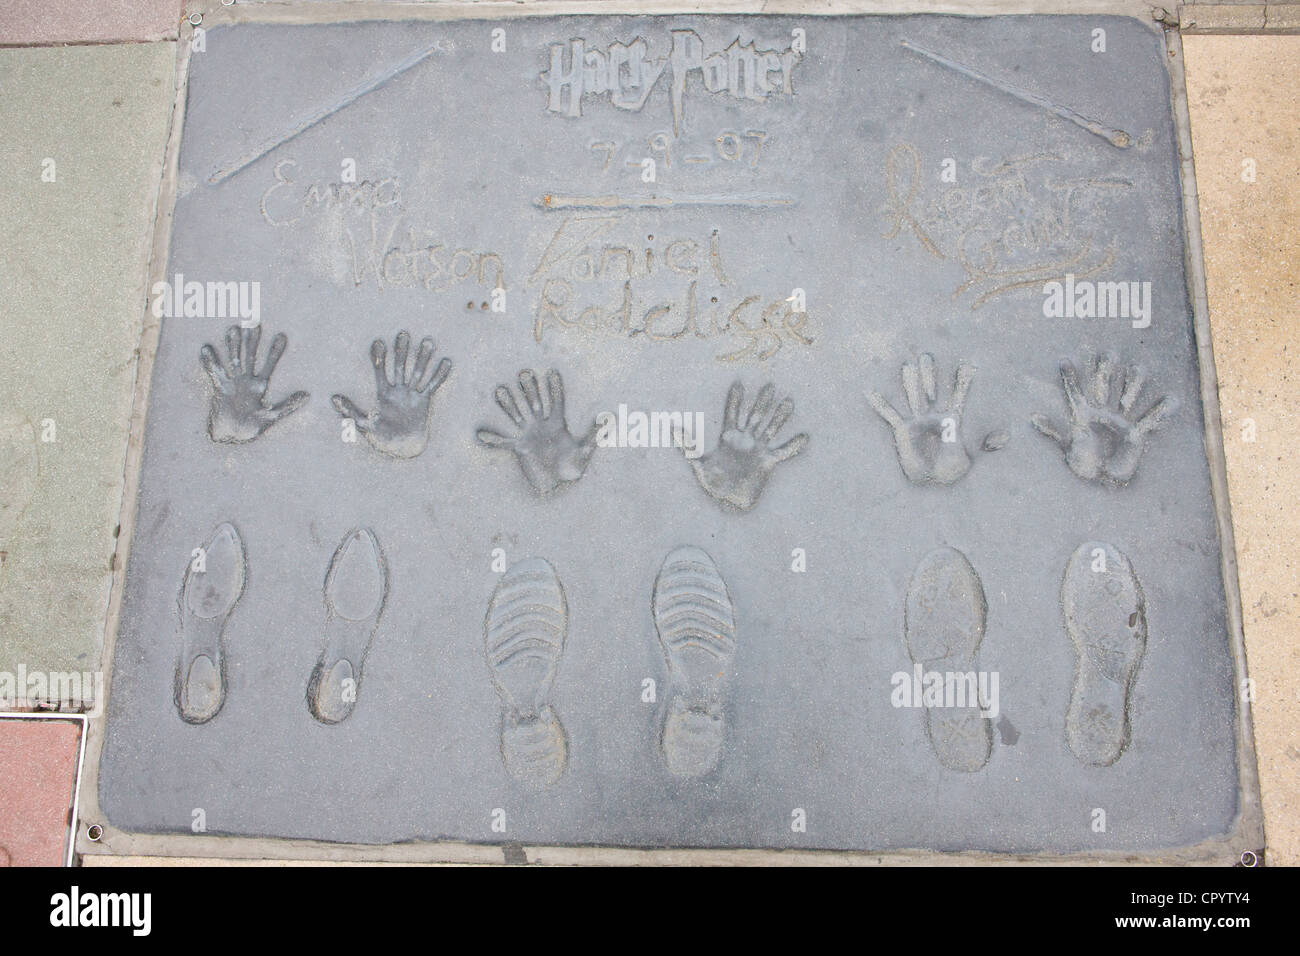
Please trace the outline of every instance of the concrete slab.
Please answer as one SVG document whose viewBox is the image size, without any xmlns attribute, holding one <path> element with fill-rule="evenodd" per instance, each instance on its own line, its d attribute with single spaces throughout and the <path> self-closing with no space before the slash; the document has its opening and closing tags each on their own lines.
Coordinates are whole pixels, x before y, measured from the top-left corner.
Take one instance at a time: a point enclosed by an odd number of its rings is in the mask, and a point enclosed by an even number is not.
<svg viewBox="0 0 1300 956">
<path fill-rule="evenodd" d="M 1177 160 L 1162 37 L 1147 24 L 1123 19 L 729 18 L 691 17 L 213 28 L 192 66 L 165 311 L 156 365 L 98 797 L 109 822 L 125 830 L 292 837 L 370 843 L 426 838 L 505 843 L 1036 851 L 1161 850 L 1228 834 L 1238 813 L 1233 675 L 1183 253 Z M 983 680 L 985 709 L 910 699 L 916 671 Z M 681 413 L 689 452 L 637 442 L 635 412 Z M 1079 318 L 1092 281 L 1126 282 L 1107 317 Z"/>
<path fill-rule="evenodd" d="M 183 0 L 50 0 L 8 0 L 0 9 L 0 44 L 48 44 L 150 41 L 176 38 L 182 10 Z"/>
<path fill-rule="evenodd" d="M 394 863 L 305 860 L 224 859 L 215 858 L 89 855 L 83 858 L 83 865 L 91 867 L 203 867 L 307 867 L 340 866 L 344 867 L 430 865 L 435 864 L 400 864 Z"/>
<path fill-rule="evenodd" d="M 1265 20 L 1266 30 L 1275 31 L 1300 32 L 1300 4 L 1291 2 L 1279 4 L 1271 4 L 1267 7 Z"/>
<path fill-rule="evenodd" d="M 1300 865 L 1300 685 L 1296 678 L 1300 652 L 1294 636 L 1300 632 L 1300 518 L 1296 514 L 1294 490 L 1300 480 L 1291 445 L 1300 421 L 1293 385 L 1297 379 L 1296 271 L 1300 258 L 1300 178 L 1293 160 L 1300 148 L 1300 97 L 1289 80 L 1300 72 L 1300 37 L 1193 37 L 1184 41 L 1215 355 L 1219 381 L 1232 512 L 1239 564 L 1249 669 L 1256 697 L 1252 706 L 1269 861 L 1285 865 Z"/>
<path fill-rule="evenodd" d="M 0 718 L 0 865 L 19 866 L 62 866 L 67 864 L 72 811 L 82 730 L 80 722 L 69 720 Z"/>
<path fill-rule="evenodd" d="M 13 173 L 0 184 L 0 245 L 5 251 L 0 278 L 6 333 L 0 341 L 0 508 L 0 697 L 43 697 L 42 685 L 58 672 L 90 677 L 98 669 L 119 508 L 153 219 L 171 102 L 174 44 L 158 43 L 117 46 L 0 50 L 0 82 L 7 93 L 0 105 L 0 125 L 6 130 L 0 160 Z"/>
<path fill-rule="evenodd" d="M 1266 4 L 1192 4 L 1181 6 L 1179 18 L 1180 27 L 1187 32 L 1206 32 L 1238 33 L 1262 31 L 1266 24 Z"/>
</svg>

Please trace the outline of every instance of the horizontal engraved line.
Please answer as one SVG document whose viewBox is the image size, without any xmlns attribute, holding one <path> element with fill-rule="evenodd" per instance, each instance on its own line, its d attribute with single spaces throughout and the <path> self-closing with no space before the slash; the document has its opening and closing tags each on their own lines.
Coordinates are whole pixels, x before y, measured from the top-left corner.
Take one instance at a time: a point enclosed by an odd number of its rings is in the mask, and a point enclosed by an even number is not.
<svg viewBox="0 0 1300 956">
<path fill-rule="evenodd" d="M 761 208 L 794 206 L 794 198 L 773 196 L 741 196 L 707 195 L 679 197 L 657 197 L 629 198 L 616 195 L 596 196 L 563 196 L 548 194 L 534 200 L 534 205 L 544 209 L 624 209 L 665 208 L 699 206 L 737 206 Z"/>
</svg>

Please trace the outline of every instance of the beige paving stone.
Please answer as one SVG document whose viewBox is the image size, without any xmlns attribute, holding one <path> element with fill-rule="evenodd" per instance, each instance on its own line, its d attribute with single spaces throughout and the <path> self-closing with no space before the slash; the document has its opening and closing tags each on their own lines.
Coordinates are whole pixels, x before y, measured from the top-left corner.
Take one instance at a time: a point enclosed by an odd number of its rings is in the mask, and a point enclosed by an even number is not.
<svg viewBox="0 0 1300 956">
<path fill-rule="evenodd" d="M 174 43 L 0 49 L 0 130 L 0 165 L 6 174 L 0 184 L 0 299 L 5 317 L 0 355 L 0 672 L 92 672 L 98 668 L 107 602 L 141 324 L 146 301 L 146 274 L 165 139 L 173 98 Z"/>
<path fill-rule="evenodd" d="M 1300 36 L 1197 36 L 1184 39 L 1195 160 L 1205 249 L 1211 321 L 1223 419 L 1230 496 L 1240 573 L 1248 667 L 1257 687 L 1253 713 L 1269 863 L 1300 865 L 1300 546 L 1300 511 L 1296 506 L 1300 462 L 1295 453 L 1295 436 L 1300 433 L 1300 406 L 1295 393 L 1300 374 L 1300 336 L 1295 327 L 1300 278 L 1300 96 L 1292 80 L 1300 71 Z"/>
<path fill-rule="evenodd" d="M 343 866 L 348 867 L 381 866 L 439 866 L 460 864 L 413 864 L 311 860 L 222 859 L 215 858 L 84 855 L 81 864 L 88 867 L 303 867 Z"/>
<path fill-rule="evenodd" d="M 0 5 L 0 44 L 34 44 L 157 40 L 176 37 L 181 14 L 182 0 L 5 0 Z"/>
<path fill-rule="evenodd" d="M 1183 6 L 1180 11 L 1180 25 L 1184 31 L 1209 32 L 1239 32 L 1264 29 L 1265 23 L 1265 4 L 1194 4 Z"/>
<path fill-rule="evenodd" d="M 1277 30 L 1300 31 L 1300 3 L 1290 2 L 1288 3 L 1271 4 L 1267 6 L 1265 19 L 1267 28 L 1271 30 Z"/>
</svg>

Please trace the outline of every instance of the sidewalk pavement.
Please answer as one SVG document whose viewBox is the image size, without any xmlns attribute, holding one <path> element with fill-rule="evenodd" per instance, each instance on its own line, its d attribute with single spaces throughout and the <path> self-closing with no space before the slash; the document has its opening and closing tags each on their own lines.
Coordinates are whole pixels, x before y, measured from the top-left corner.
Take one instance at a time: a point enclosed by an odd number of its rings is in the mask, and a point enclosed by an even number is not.
<svg viewBox="0 0 1300 956">
<path fill-rule="evenodd" d="M 0 297 L 5 313 L 5 333 L 0 339 L 0 633 L 0 672 L 89 673 L 98 670 L 109 591 L 144 308 L 146 275 L 166 137 L 174 95 L 174 42 L 0 49 L 0 130 L 0 163 L 8 173 L 0 187 Z"/>
<path fill-rule="evenodd" d="M 118 44 L 0 49 L 0 128 L 6 129 L 0 159 L 11 174 L 1 187 L 0 300 L 6 304 L 6 333 L 0 345 L 0 585 L 0 670 L 94 671 L 98 670 L 145 296 L 144 284 L 173 91 L 173 42 L 126 42 Z M 1254 723 L 1270 864 L 1300 864 L 1300 688 L 1295 677 L 1300 659 L 1300 514 L 1294 502 L 1300 467 L 1290 449 L 1300 421 L 1293 320 L 1300 277 L 1300 97 L 1289 80 L 1300 73 L 1300 37 L 1226 35 L 1184 37 L 1195 159 L 1250 676 L 1254 682 Z M 180 0 L 101 2 L 92 20 L 74 4 L 10 0 L 0 14 L 0 45 L 154 40 L 176 36 Z M 27 777 L 32 788 L 63 787 L 66 781 Z"/>
<path fill-rule="evenodd" d="M 1243 605 L 1248 672 L 1255 685 L 1254 724 L 1269 863 L 1300 865 L 1300 639 L 1300 513 L 1296 501 L 1300 464 L 1295 454 L 1295 436 L 1300 433 L 1300 342 L 1295 323 L 1300 289 L 1300 94 L 1291 80 L 1300 73 L 1300 36 L 1215 36 L 1186 36 L 1184 44 L 1215 359 L 1218 374 L 1230 496 Z"/>
</svg>

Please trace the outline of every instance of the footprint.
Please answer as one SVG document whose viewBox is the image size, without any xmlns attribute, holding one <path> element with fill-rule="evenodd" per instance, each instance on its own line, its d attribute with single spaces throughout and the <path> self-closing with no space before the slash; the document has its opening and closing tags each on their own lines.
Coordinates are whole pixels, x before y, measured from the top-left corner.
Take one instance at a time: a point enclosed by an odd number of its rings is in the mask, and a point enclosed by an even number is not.
<svg viewBox="0 0 1300 956">
<path fill-rule="evenodd" d="M 386 562 L 377 540 L 370 529 L 356 529 L 347 534 L 332 558 L 324 584 L 324 597 L 327 613 L 325 625 L 326 642 L 309 681 L 306 698 L 312 715 L 321 723 L 334 724 L 348 718 L 358 698 L 365 658 L 386 602 L 388 580 Z"/>
<path fill-rule="evenodd" d="M 987 607 L 980 579 L 964 554 L 948 547 L 933 550 L 921 560 L 913 574 L 906 597 L 904 631 L 909 657 L 927 672 L 978 674 L 978 649 L 984 635 Z M 927 732 L 938 760 L 949 769 L 966 772 L 978 771 L 989 761 L 992 745 L 992 725 L 976 705 L 926 707 Z"/>
<path fill-rule="evenodd" d="M 178 602 L 181 622 L 182 650 L 174 678 L 174 701 L 181 718 L 190 724 L 202 724 L 212 719 L 223 706 L 226 689 L 226 677 L 223 647 L 223 633 L 228 617 L 242 595 L 246 578 L 246 560 L 243 542 L 233 524 L 222 522 L 200 551 L 187 565 Z"/>
<path fill-rule="evenodd" d="M 566 638 L 568 618 L 565 593 L 553 567 L 542 558 L 528 558 L 510 567 L 495 589 L 484 621 L 485 653 L 493 682 L 503 705 L 501 724 L 501 753 L 506 769 L 515 779 L 536 790 L 555 783 L 567 769 L 568 745 L 566 731 L 548 699 Z"/>
<path fill-rule="evenodd" d="M 675 775 L 696 777 L 710 772 L 718 763 L 725 734 L 723 698 L 736 648 L 736 629 L 733 605 L 724 581 L 710 556 L 698 547 L 685 546 L 674 549 L 666 557 L 655 581 L 652 602 L 655 627 L 668 661 L 672 689 L 661 737 L 661 748 L 669 770 Z"/>
<path fill-rule="evenodd" d="M 1066 722 L 1069 748 L 1080 761 L 1095 766 L 1109 766 L 1119 758 L 1130 740 L 1129 698 L 1146 645 L 1147 629 L 1143 592 L 1128 559 L 1108 543 L 1086 542 L 1073 553 L 1066 568 L 1061 595 L 1067 631 L 1076 651 L 1075 679 Z"/>
</svg>

